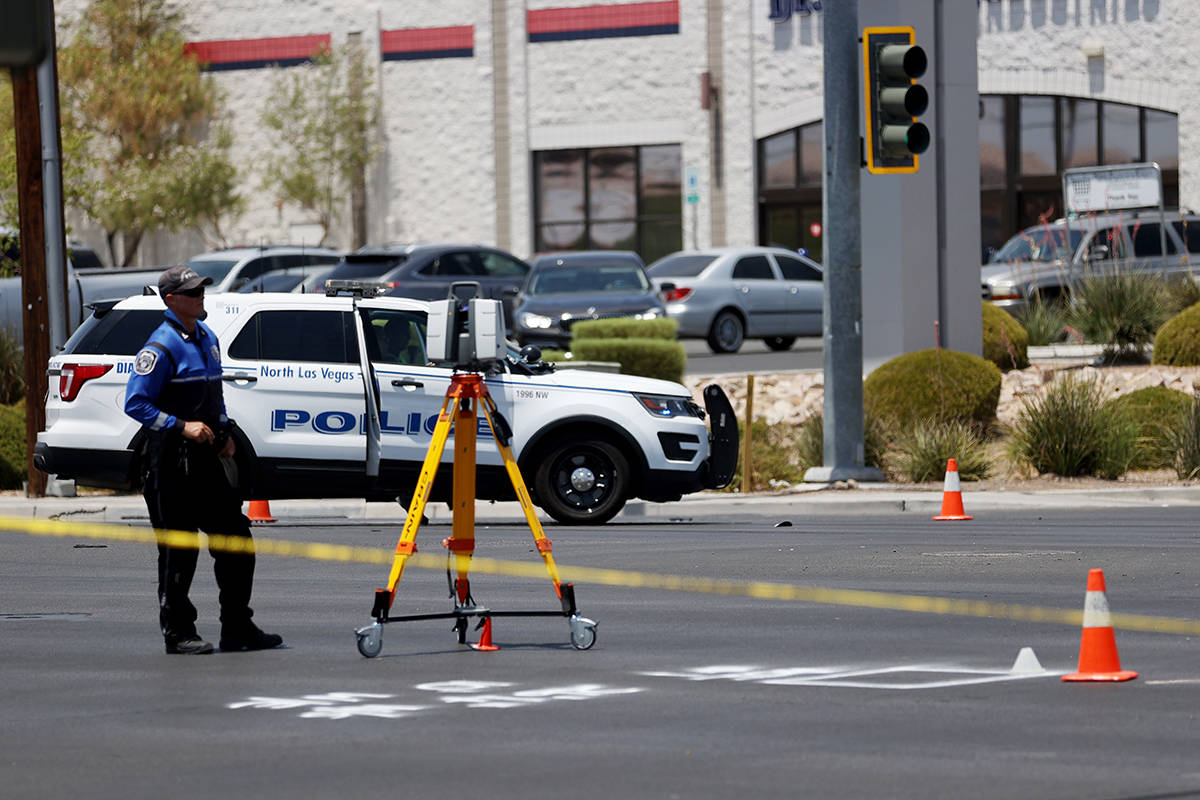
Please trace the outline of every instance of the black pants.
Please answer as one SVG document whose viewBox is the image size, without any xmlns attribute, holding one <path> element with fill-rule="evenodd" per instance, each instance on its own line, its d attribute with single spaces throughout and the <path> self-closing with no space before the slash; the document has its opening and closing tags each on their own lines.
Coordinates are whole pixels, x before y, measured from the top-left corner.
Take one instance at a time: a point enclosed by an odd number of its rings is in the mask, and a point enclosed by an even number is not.
<svg viewBox="0 0 1200 800">
<path fill-rule="evenodd" d="M 194 531 L 238 537 L 251 538 L 249 519 L 241 513 L 241 500 L 227 480 L 213 446 L 187 444 L 183 446 L 187 456 L 181 456 L 178 445 L 157 453 L 145 483 L 144 494 L 152 526 L 159 530 Z M 198 548 L 173 546 L 163 543 L 158 546 L 158 593 L 161 629 L 165 638 L 180 639 L 195 635 L 197 612 L 188 596 L 198 560 Z M 248 622 L 253 613 L 249 605 L 252 589 L 255 559 L 252 549 L 244 554 L 210 550 L 219 591 L 220 617 L 223 631 L 229 632 Z"/>
</svg>

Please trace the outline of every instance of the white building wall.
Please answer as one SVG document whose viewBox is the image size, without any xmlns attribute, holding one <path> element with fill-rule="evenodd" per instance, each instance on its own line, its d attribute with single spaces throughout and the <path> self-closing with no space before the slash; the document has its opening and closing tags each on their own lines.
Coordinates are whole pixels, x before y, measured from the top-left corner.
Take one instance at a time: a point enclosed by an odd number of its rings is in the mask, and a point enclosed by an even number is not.
<svg viewBox="0 0 1200 800">
<path fill-rule="evenodd" d="M 376 62 L 386 150 L 372 174 L 368 217 L 371 240 L 498 240 L 492 64 L 491 3 L 480 0 L 211 0 L 202 4 L 180 2 L 193 41 L 206 41 L 330 33 L 336 46 L 358 31 L 369 52 L 379 54 L 379 30 L 474 25 L 474 57 Z M 708 0 L 680 0 L 679 34 L 529 43 L 525 27 L 527 10 L 619 4 L 616 0 L 506 0 L 509 31 L 509 150 L 511 175 L 507 239 L 520 256 L 531 251 L 533 196 L 530 152 L 543 149 L 681 143 L 683 165 L 698 168 L 701 204 L 683 207 L 685 247 L 711 243 L 711 113 L 700 108 L 699 77 L 707 68 Z M 1135 104 L 1179 113 L 1181 204 L 1200 209 L 1200 205 L 1200 52 L 1190 40 L 1195 0 L 1003 0 L 978 4 L 978 55 L 980 92 L 1066 94 Z M 796 15 L 782 25 L 769 21 L 767 0 L 721 0 L 723 71 L 721 90 L 725 241 L 746 244 L 756 239 L 755 140 L 820 118 L 822 113 L 821 14 Z M 279 207 L 262 187 L 258 166 L 274 144 L 262 134 L 257 118 L 271 86 L 272 69 L 211 72 L 210 79 L 222 89 L 235 138 L 233 160 L 243 172 L 248 209 L 231 229 L 238 242 L 294 241 L 308 236 L 312 221 L 299 208 Z M 173 234 L 147 239 L 148 264 L 177 260 L 201 248 L 197 236 Z M 59 22 L 76 19 L 89 0 L 57 0 Z M 348 208 L 329 243 L 346 247 L 350 239 Z M 1103 58 L 1086 58 L 1083 47 L 1103 46 Z M 84 224 L 72 233 L 102 244 Z"/>
</svg>

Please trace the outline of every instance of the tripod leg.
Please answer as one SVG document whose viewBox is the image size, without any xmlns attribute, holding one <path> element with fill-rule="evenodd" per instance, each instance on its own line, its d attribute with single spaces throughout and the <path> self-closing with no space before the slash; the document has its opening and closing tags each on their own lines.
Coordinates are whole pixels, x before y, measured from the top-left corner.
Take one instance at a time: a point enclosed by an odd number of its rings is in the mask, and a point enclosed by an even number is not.
<svg viewBox="0 0 1200 800">
<path fill-rule="evenodd" d="M 558 596 L 562 598 L 561 581 L 553 558 L 551 540 L 545 535 L 533 505 L 524 480 L 514 457 L 509 443 L 506 424 L 502 424 L 499 412 L 484 386 L 482 396 L 484 413 L 503 459 L 508 476 L 520 502 L 525 518 Z"/>
<path fill-rule="evenodd" d="M 389 609 L 394 598 L 396 587 L 401 578 L 407 560 L 415 551 L 415 541 L 434 478 L 442 456 L 458 400 L 448 395 L 440 412 L 418 480 L 411 505 L 397 545 L 395 557 L 389 576 L 387 588 Z"/>
<path fill-rule="evenodd" d="M 477 417 L 474 402 L 469 398 L 460 398 L 454 428 L 453 473 L 453 511 L 452 536 L 444 543 L 453 554 L 457 578 L 454 583 L 455 601 L 458 606 L 475 605 L 470 593 L 468 572 L 475 545 L 475 502 Z"/>
</svg>

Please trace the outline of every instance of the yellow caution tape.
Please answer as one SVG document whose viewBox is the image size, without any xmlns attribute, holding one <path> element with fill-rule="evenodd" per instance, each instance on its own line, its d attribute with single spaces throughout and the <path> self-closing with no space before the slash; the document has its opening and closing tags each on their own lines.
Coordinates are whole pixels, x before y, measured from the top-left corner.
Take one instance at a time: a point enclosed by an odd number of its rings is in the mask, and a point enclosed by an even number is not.
<svg viewBox="0 0 1200 800">
<path fill-rule="evenodd" d="M 731 580 L 559 565 L 560 577 L 565 582 L 746 597 L 758 599 L 1009 620 L 1082 626 L 1083 611 L 1033 606 L 861 590 L 836 589 L 769 582 Z M 6 517 L 0 516 L 0 528 L 38 536 L 82 538 L 200 548 L 200 535 L 191 532 L 159 530 L 93 523 Z M 327 561 L 390 565 L 395 557 L 392 550 L 321 543 L 293 542 L 255 536 L 252 540 L 234 536 L 207 535 L 210 550 L 241 552 L 250 549 L 259 554 Z M 1112 626 L 1117 629 L 1200 637 L 1200 621 L 1167 617 L 1112 613 Z M 474 556 L 470 568 L 475 573 L 539 579 L 546 579 L 545 565 L 540 562 L 516 562 Z M 416 553 L 408 557 L 408 565 L 416 568 L 444 570 L 445 556 Z"/>
</svg>

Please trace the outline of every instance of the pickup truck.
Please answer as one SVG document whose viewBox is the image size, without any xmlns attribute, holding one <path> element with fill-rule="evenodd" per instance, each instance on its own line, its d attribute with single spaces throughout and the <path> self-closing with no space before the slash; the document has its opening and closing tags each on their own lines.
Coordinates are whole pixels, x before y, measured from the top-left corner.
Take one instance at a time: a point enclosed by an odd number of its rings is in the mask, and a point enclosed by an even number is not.
<svg viewBox="0 0 1200 800">
<path fill-rule="evenodd" d="M 316 265 L 333 265 L 340 259 L 341 252 L 325 248 L 279 245 L 220 250 L 195 256 L 186 262 L 203 276 L 213 278 L 213 292 L 235 291 L 266 273 L 292 269 L 310 269 Z M 91 313 L 91 307 L 98 303 L 142 294 L 145 287 L 155 287 L 164 266 L 142 269 L 79 269 L 68 259 L 68 283 L 69 303 L 67 330 L 69 336 Z M 19 276 L 0 279 L 0 329 L 7 331 L 19 345 L 23 340 L 22 310 L 22 280 Z"/>
</svg>

